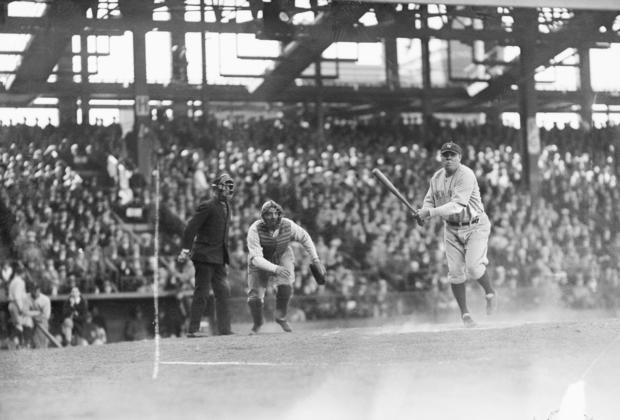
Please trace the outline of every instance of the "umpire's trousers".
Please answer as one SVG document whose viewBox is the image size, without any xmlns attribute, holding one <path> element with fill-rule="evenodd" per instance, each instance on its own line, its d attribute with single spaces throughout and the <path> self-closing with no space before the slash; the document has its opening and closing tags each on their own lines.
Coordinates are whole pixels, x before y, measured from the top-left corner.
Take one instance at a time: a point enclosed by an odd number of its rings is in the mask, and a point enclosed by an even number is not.
<svg viewBox="0 0 620 420">
<path fill-rule="evenodd" d="M 231 325 L 228 302 L 230 295 L 230 288 L 227 281 L 227 275 L 225 265 L 221 264 L 214 264 L 198 262 L 194 261 L 195 271 L 195 286 L 190 313 L 189 333 L 196 332 L 199 330 L 201 320 L 206 308 L 210 287 L 213 289 L 215 300 L 215 308 L 217 327 L 218 334 L 231 334 Z"/>
</svg>

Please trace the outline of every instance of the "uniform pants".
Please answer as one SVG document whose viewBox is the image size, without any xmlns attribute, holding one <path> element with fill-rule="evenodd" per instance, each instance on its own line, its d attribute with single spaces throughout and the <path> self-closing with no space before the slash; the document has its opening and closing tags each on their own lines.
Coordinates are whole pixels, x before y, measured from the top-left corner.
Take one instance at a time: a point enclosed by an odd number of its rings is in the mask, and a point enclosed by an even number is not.
<svg viewBox="0 0 620 420">
<path fill-rule="evenodd" d="M 248 271 L 248 298 L 263 300 L 266 292 L 267 288 L 273 288 L 277 290 L 277 286 L 292 286 L 295 280 L 294 255 L 290 247 L 277 259 L 276 263 L 288 269 L 290 274 L 289 277 L 276 276 L 276 274 L 260 270 L 254 267 L 250 267 Z"/>
<path fill-rule="evenodd" d="M 484 274 L 488 262 L 487 255 L 488 243 L 491 227 L 487 214 L 481 214 L 479 222 L 473 225 L 468 225 L 461 227 L 454 227 L 446 224 L 444 235 L 446 254 L 449 271 L 448 276 L 451 283 L 456 284 L 463 283 L 468 279 L 476 280 Z"/>
<path fill-rule="evenodd" d="M 201 320 L 206 308 L 210 288 L 212 288 L 215 299 L 215 309 L 218 334 L 229 334 L 231 331 L 231 325 L 228 302 L 230 295 L 230 288 L 227 281 L 227 275 L 225 265 L 221 264 L 214 264 L 198 262 L 194 261 L 195 271 L 195 287 L 190 312 L 190 323 L 188 328 L 190 333 L 199 331 Z"/>
</svg>

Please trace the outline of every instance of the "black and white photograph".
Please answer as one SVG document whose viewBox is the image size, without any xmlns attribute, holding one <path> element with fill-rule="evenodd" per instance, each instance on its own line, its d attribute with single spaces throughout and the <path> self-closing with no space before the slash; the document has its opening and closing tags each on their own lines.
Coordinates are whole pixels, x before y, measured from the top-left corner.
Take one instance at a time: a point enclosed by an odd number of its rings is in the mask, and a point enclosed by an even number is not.
<svg viewBox="0 0 620 420">
<path fill-rule="evenodd" d="M 0 0 L 0 419 L 7 420 L 43 419 L 384 420 L 612 420 L 620 418 L 620 5 L 619 0 L 445 0 L 441 2 L 384 0 Z"/>
</svg>

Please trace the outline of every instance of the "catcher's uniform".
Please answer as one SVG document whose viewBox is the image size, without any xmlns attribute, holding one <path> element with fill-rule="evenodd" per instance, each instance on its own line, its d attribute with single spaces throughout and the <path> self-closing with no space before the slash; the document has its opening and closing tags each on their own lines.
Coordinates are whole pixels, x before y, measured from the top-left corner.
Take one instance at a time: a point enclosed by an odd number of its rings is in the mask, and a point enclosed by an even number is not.
<svg viewBox="0 0 620 420">
<path fill-rule="evenodd" d="M 294 254 L 290 245 L 290 241 L 297 241 L 302 245 L 313 261 L 318 259 L 317 251 L 311 238 L 307 231 L 288 218 L 283 217 L 279 226 L 274 232 L 270 230 L 262 219 L 255 221 L 250 227 L 247 235 L 248 257 L 248 297 L 263 299 L 267 287 L 276 287 L 282 285 L 291 286 L 294 282 Z M 288 277 L 277 276 L 275 273 L 278 266 L 283 266 L 290 272 Z"/>
<path fill-rule="evenodd" d="M 423 208 L 429 208 L 431 218 L 438 215 L 445 221 L 444 239 L 449 272 L 449 281 L 456 284 L 465 282 L 467 278 L 478 279 L 484 274 L 488 263 L 487 256 L 488 241 L 491 228 L 490 222 L 484 210 L 478 183 L 474 171 L 461 163 L 453 175 L 448 177 L 444 168 L 437 171 L 431 179 L 429 188 L 424 199 Z"/>
</svg>

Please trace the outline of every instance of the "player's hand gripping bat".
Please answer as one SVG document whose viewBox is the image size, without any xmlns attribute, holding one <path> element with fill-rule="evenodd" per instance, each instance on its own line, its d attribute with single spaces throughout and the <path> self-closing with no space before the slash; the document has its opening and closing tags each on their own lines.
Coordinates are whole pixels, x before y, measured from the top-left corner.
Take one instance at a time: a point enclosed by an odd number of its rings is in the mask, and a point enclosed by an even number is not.
<svg viewBox="0 0 620 420">
<path fill-rule="evenodd" d="M 389 191 L 407 207 L 412 213 L 416 219 L 417 223 L 421 226 L 423 225 L 423 220 L 418 214 L 418 212 L 409 202 L 398 190 L 384 173 L 378 168 L 373 168 L 372 173 L 381 183 L 387 187 Z"/>
</svg>

